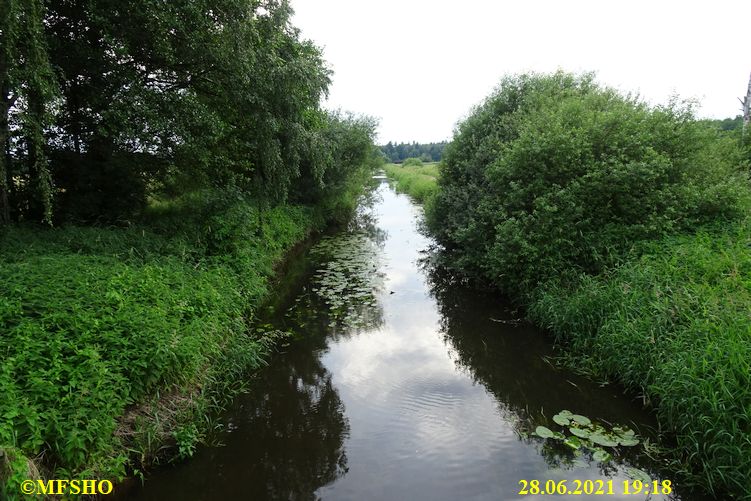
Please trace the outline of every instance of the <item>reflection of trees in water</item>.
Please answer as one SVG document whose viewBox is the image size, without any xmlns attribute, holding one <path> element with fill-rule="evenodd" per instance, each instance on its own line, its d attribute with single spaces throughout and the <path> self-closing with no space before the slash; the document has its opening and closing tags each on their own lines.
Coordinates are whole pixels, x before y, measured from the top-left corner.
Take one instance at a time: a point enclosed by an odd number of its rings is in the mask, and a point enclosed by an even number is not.
<svg viewBox="0 0 751 501">
<path fill-rule="evenodd" d="M 347 231 L 351 233 L 362 233 L 366 235 L 377 245 L 379 249 L 382 249 L 389 233 L 379 226 L 378 217 L 375 211 L 375 205 L 383 200 L 382 193 L 378 190 L 374 189 L 367 192 L 361 197 L 354 215 L 347 226 Z"/>
<path fill-rule="evenodd" d="M 421 260 L 421 266 L 427 277 L 431 295 L 435 298 L 441 316 L 440 327 L 446 344 L 450 347 L 456 365 L 494 395 L 504 420 L 513 426 L 520 439 L 535 446 L 550 467 L 564 469 L 581 466 L 592 458 L 587 454 L 576 454 L 565 445 L 530 437 L 529 433 L 539 424 L 559 429 L 551 420 L 552 416 L 561 410 L 566 409 L 611 423 L 627 424 L 639 431 L 647 416 L 637 405 L 622 397 L 614 399 L 614 392 L 604 390 L 589 380 L 553 366 L 548 360 L 554 354 L 549 342 L 544 335 L 518 318 L 522 313 L 496 294 L 471 289 L 465 279 L 451 272 L 441 265 L 445 258 L 439 249 L 430 249 Z M 599 464 L 603 476 L 614 475 L 617 465 L 623 463 L 636 464 L 645 469 L 653 469 L 654 463 L 645 456 L 637 454 L 637 448 L 622 448 L 613 462 Z"/>
<path fill-rule="evenodd" d="M 242 405 L 250 412 L 236 417 L 242 420 L 243 439 L 246 454 L 252 457 L 252 462 L 246 458 L 237 461 L 245 468 L 251 463 L 252 472 L 238 472 L 239 478 L 249 486 L 255 483 L 253 499 L 284 499 L 307 500 L 317 499 L 315 492 L 321 487 L 336 480 L 347 472 L 347 459 L 343 444 L 349 433 L 349 426 L 342 401 L 332 383 L 330 373 L 321 365 L 317 348 L 323 340 L 319 338 L 312 343 L 301 340 L 299 346 L 269 367 L 254 387 L 264 391 L 248 395 Z M 230 440 L 237 441 L 238 437 L 233 435 Z"/>
</svg>

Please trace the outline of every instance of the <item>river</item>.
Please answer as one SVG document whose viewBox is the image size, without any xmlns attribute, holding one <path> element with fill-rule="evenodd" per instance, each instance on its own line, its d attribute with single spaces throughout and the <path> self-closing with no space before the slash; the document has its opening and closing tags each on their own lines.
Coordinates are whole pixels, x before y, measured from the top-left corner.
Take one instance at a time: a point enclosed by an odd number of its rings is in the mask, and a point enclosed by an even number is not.
<svg viewBox="0 0 751 501">
<path fill-rule="evenodd" d="M 431 263 L 432 240 L 419 231 L 421 209 L 382 178 L 369 203 L 365 203 L 349 229 L 326 238 L 290 262 L 269 320 L 277 327 L 294 332 L 293 338 L 253 380 L 250 392 L 240 396 L 221 418 L 220 446 L 199 447 L 193 459 L 154 471 L 140 484 L 120 493 L 123 499 L 152 500 L 315 500 L 472 500 L 543 499 L 550 495 L 520 493 L 526 481 L 566 481 L 567 491 L 598 479 L 606 490 L 610 480 L 613 492 L 604 499 L 648 499 L 647 494 L 624 495 L 624 481 L 633 488 L 632 479 L 647 473 L 662 488 L 666 479 L 644 452 L 643 442 L 654 434 L 655 418 L 615 385 L 599 384 L 557 366 L 549 338 L 515 317 L 520 315 L 492 294 L 474 291 L 442 275 Z M 596 461 L 590 452 L 577 452 L 558 441 L 532 435 L 538 425 L 565 432 L 550 419 L 564 408 L 603 424 L 633 428 L 642 441 L 638 446 L 611 448 L 612 461 Z M 660 492 L 649 499 L 679 499 L 675 492 L 668 497 Z M 604 498 L 582 494 L 571 498 Z"/>
</svg>

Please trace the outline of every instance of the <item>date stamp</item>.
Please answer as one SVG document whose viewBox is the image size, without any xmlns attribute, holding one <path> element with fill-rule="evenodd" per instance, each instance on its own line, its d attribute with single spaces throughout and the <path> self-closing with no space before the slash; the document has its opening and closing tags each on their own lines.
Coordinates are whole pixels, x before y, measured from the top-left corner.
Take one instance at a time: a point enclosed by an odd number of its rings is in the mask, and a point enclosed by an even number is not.
<svg viewBox="0 0 751 501">
<path fill-rule="evenodd" d="M 621 482 L 615 482 L 611 480 L 580 480 L 576 479 L 570 480 L 548 480 L 544 481 L 535 479 L 533 480 L 519 480 L 520 489 L 517 494 L 522 495 L 601 495 L 668 495 L 673 492 L 672 482 L 668 480 L 645 482 L 638 480 L 625 480 Z"/>
</svg>

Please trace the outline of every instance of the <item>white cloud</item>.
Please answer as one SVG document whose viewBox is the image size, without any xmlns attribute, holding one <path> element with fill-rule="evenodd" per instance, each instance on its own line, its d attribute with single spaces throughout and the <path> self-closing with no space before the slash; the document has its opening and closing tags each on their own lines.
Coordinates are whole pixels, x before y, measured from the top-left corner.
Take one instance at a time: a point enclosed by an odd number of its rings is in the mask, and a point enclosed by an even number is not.
<svg viewBox="0 0 751 501">
<path fill-rule="evenodd" d="M 303 35 L 320 45 L 335 74 L 327 106 L 381 117 L 380 141 L 434 141 L 450 138 L 454 124 L 491 91 L 503 74 L 524 71 L 553 71 L 559 68 L 572 71 L 597 71 L 600 81 L 627 91 L 637 91 L 654 103 L 665 102 L 671 93 L 702 100 L 701 116 L 720 118 L 739 114 L 737 98 L 744 93 L 751 68 L 751 58 L 747 22 L 751 15 L 751 2 L 738 0 L 708 2 L 685 1 L 519 0 L 514 1 L 466 0 L 461 3 L 436 0 L 291 0 L 296 13 L 293 23 L 302 29 Z"/>
</svg>

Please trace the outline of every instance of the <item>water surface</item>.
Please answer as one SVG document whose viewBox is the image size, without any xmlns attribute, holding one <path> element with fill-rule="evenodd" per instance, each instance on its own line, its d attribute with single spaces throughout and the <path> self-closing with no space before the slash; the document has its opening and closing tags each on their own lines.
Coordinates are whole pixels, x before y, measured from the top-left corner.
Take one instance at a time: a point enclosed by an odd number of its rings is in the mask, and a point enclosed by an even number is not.
<svg viewBox="0 0 751 501">
<path fill-rule="evenodd" d="M 538 499 L 550 496 L 519 495 L 520 480 L 613 479 L 615 492 L 604 499 L 647 499 L 647 495 L 621 495 L 630 465 L 661 478 L 639 447 L 618 449 L 615 460 L 601 464 L 585 454 L 576 459 L 566 448 L 528 434 L 538 425 L 555 426 L 549 418 L 564 408 L 600 421 L 630 426 L 643 436 L 649 436 L 653 418 L 617 387 L 599 385 L 555 366 L 550 342 L 543 334 L 522 322 L 497 297 L 470 290 L 446 277 L 429 263 L 432 241 L 418 230 L 421 212 L 406 196 L 395 193 L 384 179 L 349 231 L 327 238 L 291 263 L 276 302 L 275 327 L 295 331 L 295 337 L 254 380 L 251 393 L 240 396 L 223 418 L 222 447 L 201 447 L 190 461 L 155 471 L 144 483 L 120 494 L 123 498 L 147 500 L 309 499 L 344 500 L 477 500 Z"/>
</svg>

